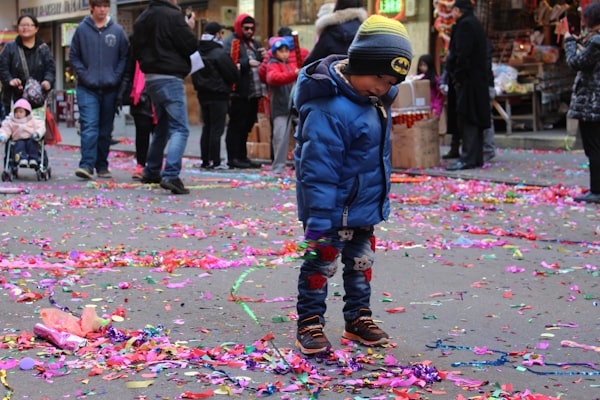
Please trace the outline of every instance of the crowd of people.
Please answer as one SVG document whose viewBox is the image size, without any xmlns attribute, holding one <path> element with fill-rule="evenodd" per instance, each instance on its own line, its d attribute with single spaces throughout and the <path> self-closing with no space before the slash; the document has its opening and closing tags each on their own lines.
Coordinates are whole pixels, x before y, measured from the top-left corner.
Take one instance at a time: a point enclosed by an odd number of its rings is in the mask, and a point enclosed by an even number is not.
<svg viewBox="0 0 600 400">
<path fill-rule="evenodd" d="M 375 260 L 375 225 L 389 217 L 391 107 L 413 61 L 412 45 L 406 27 L 399 21 L 377 15 L 369 16 L 359 0 L 338 0 L 332 10 L 316 20 L 318 39 L 312 51 L 297 48 L 290 29 L 282 26 L 265 49 L 255 37 L 257 23 L 253 15 L 241 14 L 236 18 L 231 35 L 225 36 L 226 27 L 214 20 L 203 25 L 200 40 L 195 36 L 195 15 L 183 13 L 176 0 L 152 0 L 135 21 L 131 36 L 110 16 L 110 0 L 89 0 L 90 14 L 79 24 L 72 38 L 69 58 L 77 75 L 77 94 L 81 126 L 81 157 L 74 175 L 85 180 L 111 178 L 108 159 L 115 114 L 126 104 L 135 120 L 136 167 L 132 177 L 179 195 L 191 193 L 181 180 L 182 160 L 190 132 L 184 78 L 191 74 L 204 124 L 200 145 L 202 168 L 212 170 L 255 167 L 247 155 L 246 142 L 258 115 L 259 101 L 268 94 L 272 127 L 273 174 L 285 172 L 289 138 L 293 129 L 295 142 L 293 157 L 299 218 L 304 228 L 304 255 L 297 284 L 297 322 L 296 345 L 304 355 L 330 350 L 332 346 L 325 333 L 328 280 L 335 274 L 341 261 L 345 291 L 343 311 L 345 339 L 371 346 L 387 345 L 390 336 L 373 321 L 370 306 L 372 273 Z M 432 113 L 439 118 L 447 95 L 448 114 L 455 120 L 449 125 L 457 140 L 452 156 L 460 159 L 449 170 L 479 168 L 493 156 L 493 144 L 486 159 L 485 132 L 492 125 L 490 105 L 491 46 L 469 0 L 456 0 L 452 10 L 455 22 L 450 39 L 445 79 L 438 77 L 431 55 L 419 57 L 417 71 L 431 83 Z M 32 76 L 46 93 L 53 88 L 56 70 L 49 48 L 37 37 L 38 21 L 30 15 L 18 19 L 18 38 L 0 53 L 0 76 L 3 86 L 2 106 L 13 110 L 0 129 L 0 142 L 15 139 L 18 165 L 29 168 L 38 164 L 37 143 L 45 134 L 44 124 L 32 117 L 32 105 L 23 97 L 25 82 Z M 568 32 L 565 37 L 567 61 L 578 73 L 569 116 L 579 119 L 585 153 L 589 159 L 590 190 L 574 200 L 600 203 L 600 145 L 596 131 L 600 115 L 600 104 L 594 95 L 600 88 L 600 3 L 593 3 L 582 14 L 590 32 L 582 39 Z M 198 51 L 204 67 L 192 72 L 192 57 Z M 227 164 L 221 158 L 221 137 L 226 131 Z"/>
</svg>

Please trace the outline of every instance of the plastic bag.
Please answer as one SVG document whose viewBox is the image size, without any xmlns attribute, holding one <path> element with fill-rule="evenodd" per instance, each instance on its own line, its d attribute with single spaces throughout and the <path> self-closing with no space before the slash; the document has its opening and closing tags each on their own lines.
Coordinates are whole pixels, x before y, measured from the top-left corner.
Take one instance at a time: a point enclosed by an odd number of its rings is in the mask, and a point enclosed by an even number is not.
<svg viewBox="0 0 600 400">
<path fill-rule="evenodd" d="M 82 315 L 80 319 L 68 313 L 56 308 L 45 308 L 40 310 L 44 325 L 62 332 L 67 332 L 82 337 L 86 337 L 87 334 L 95 331 L 106 324 L 107 320 L 104 319 L 97 316 L 95 309 L 91 307 L 84 307 Z"/>
</svg>

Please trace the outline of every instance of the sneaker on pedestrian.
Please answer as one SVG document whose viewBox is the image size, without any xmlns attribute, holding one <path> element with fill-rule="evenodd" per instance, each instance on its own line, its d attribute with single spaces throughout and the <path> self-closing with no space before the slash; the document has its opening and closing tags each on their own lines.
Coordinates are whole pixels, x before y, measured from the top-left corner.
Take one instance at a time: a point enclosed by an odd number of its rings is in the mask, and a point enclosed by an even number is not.
<svg viewBox="0 0 600 400">
<path fill-rule="evenodd" d="M 373 321 L 371 317 L 371 311 L 368 309 L 359 309 L 359 317 L 353 321 L 346 321 L 345 328 L 343 335 L 344 338 L 350 340 L 369 346 L 377 346 L 387 344 L 389 341 L 389 335 L 377 326 Z"/>
<path fill-rule="evenodd" d="M 331 346 L 331 344 L 323 332 L 323 326 L 319 316 L 312 316 L 301 321 L 298 325 L 296 345 L 303 354 L 308 355 L 314 354 L 328 350 Z"/>
<path fill-rule="evenodd" d="M 29 166 L 28 161 L 27 159 L 18 154 L 17 154 L 15 159 L 16 159 L 17 162 L 19 167 L 22 168 L 26 168 Z"/>
<path fill-rule="evenodd" d="M 94 179 L 94 176 L 92 171 L 84 167 L 82 167 L 76 169 L 75 174 L 76 176 L 87 180 L 91 180 Z"/>
<path fill-rule="evenodd" d="M 574 197 L 574 201 L 578 202 L 595 203 L 599 203 L 600 205 L 600 193 L 593 193 L 589 191 L 583 195 L 578 196 Z"/>
<path fill-rule="evenodd" d="M 183 183 L 180 178 L 168 179 L 163 178 L 160 182 L 160 186 L 164 189 L 169 190 L 174 194 L 188 194 L 190 193 L 189 189 L 185 188 Z"/>
<path fill-rule="evenodd" d="M 100 178 L 107 179 L 111 179 L 112 177 L 112 176 L 111 172 L 107 169 L 105 170 L 103 170 L 97 171 L 97 176 Z"/>
<path fill-rule="evenodd" d="M 37 160 L 33 159 L 32 159 L 30 160 L 29 160 L 28 164 L 29 168 L 36 168 L 38 167 L 38 163 Z"/>
<path fill-rule="evenodd" d="M 162 178 L 159 176 L 155 176 L 145 175 L 143 172 L 142 175 L 141 180 L 140 178 L 141 183 L 148 184 L 158 184 L 160 183 Z"/>
<path fill-rule="evenodd" d="M 218 164 L 213 167 L 214 170 L 229 170 L 229 166 L 228 166 L 224 164 Z"/>
<path fill-rule="evenodd" d="M 141 180 L 143 176 L 143 171 L 144 167 L 142 165 L 138 164 L 137 164 L 135 168 L 134 172 L 132 175 L 132 179 L 137 180 Z"/>
</svg>

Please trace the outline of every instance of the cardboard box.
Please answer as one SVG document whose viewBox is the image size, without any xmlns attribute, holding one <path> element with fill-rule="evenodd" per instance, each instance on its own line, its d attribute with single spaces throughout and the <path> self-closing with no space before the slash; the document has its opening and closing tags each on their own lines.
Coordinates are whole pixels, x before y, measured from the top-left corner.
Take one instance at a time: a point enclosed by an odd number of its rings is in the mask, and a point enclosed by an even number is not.
<svg viewBox="0 0 600 400">
<path fill-rule="evenodd" d="M 393 125 L 391 140 L 391 160 L 393 168 L 427 168 L 439 166 L 440 162 L 440 144 L 438 122 L 438 118 L 416 121 L 410 129 L 405 125 Z"/>
<path fill-rule="evenodd" d="M 430 90 L 430 81 L 425 79 L 426 80 L 421 80 L 405 81 L 398 85 L 399 91 L 392 105 L 393 112 L 401 114 L 418 111 L 420 112 L 424 111 L 429 112 L 430 108 L 431 95 Z"/>
<path fill-rule="evenodd" d="M 247 142 L 247 154 L 248 158 L 252 159 L 269 160 L 271 159 L 271 147 L 270 143 Z"/>
<path fill-rule="evenodd" d="M 259 142 L 259 135 L 258 133 L 259 127 L 258 123 L 255 123 L 253 126 L 252 130 L 251 130 L 247 139 L 247 142 Z"/>
<path fill-rule="evenodd" d="M 263 143 L 270 143 L 271 139 L 271 127 L 270 120 L 266 116 L 259 114 L 258 119 L 258 142 Z"/>
</svg>

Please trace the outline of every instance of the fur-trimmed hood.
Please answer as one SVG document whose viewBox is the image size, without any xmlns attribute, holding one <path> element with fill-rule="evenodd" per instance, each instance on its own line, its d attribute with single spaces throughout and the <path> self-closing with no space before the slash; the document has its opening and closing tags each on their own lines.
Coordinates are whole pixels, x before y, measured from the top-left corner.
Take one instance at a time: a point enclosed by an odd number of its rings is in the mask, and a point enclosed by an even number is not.
<svg viewBox="0 0 600 400">
<path fill-rule="evenodd" d="M 359 19 L 361 23 L 368 18 L 368 12 L 363 8 L 348 8 L 346 9 L 338 10 L 332 13 L 323 16 L 317 19 L 315 23 L 316 34 L 319 35 L 329 26 L 335 25 L 339 25 L 345 22 L 350 21 L 355 19 Z"/>
</svg>

